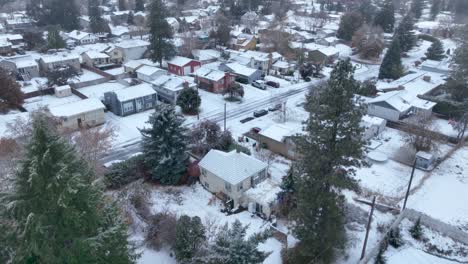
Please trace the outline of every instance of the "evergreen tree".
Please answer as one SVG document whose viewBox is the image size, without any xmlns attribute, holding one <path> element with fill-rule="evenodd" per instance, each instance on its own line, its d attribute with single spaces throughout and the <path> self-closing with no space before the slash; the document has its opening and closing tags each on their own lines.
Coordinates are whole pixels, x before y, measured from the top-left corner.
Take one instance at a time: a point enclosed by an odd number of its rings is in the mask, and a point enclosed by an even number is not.
<svg viewBox="0 0 468 264">
<path fill-rule="evenodd" d="M 201 259 L 201 263 L 214 264 L 228 264 L 251 263 L 262 263 L 268 255 L 258 250 L 259 243 L 263 242 L 266 238 L 261 236 L 253 235 L 246 239 L 246 230 L 248 226 L 243 226 L 238 219 L 231 225 L 230 229 L 227 223 L 217 235 L 215 239 L 214 244 L 210 246 L 205 254 Z M 199 259 L 195 259 L 196 262 Z"/>
<path fill-rule="evenodd" d="M 434 60 L 439 61 L 445 58 L 445 51 L 441 42 L 439 39 L 435 39 L 431 45 L 428 49 L 425 55 L 426 55 L 426 58 L 430 60 Z"/>
<path fill-rule="evenodd" d="M 79 10 L 74 0 L 51 0 L 50 7 L 49 6 L 50 13 L 47 17 L 48 23 L 46 24 L 56 25 L 60 25 L 64 30 L 71 31 L 79 28 L 79 22 L 78 18 L 80 15 Z"/>
<path fill-rule="evenodd" d="M 118 5 L 119 11 L 123 11 L 128 9 L 127 6 L 127 1 L 125 0 L 118 0 Z"/>
<path fill-rule="evenodd" d="M 390 230 L 390 231 L 387 238 L 388 244 L 395 248 L 398 248 L 405 244 L 401 236 L 401 232 L 399 227 L 398 227 L 395 229 Z"/>
<path fill-rule="evenodd" d="M 60 30 L 58 26 L 50 26 L 48 30 L 47 41 L 47 47 L 50 49 L 60 49 L 65 47 L 66 45 L 65 41 L 64 40 L 61 36 L 60 34 Z"/>
<path fill-rule="evenodd" d="M 395 14 L 394 5 L 392 0 L 384 0 L 383 6 L 382 6 L 380 10 L 375 17 L 374 24 L 377 25 L 381 26 L 385 33 L 392 33 L 394 29 L 395 19 Z"/>
<path fill-rule="evenodd" d="M 232 82 L 226 89 L 225 88 L 222 92 L 223 95 L 228 95 L 227 100 L 233 101 L 240 100 L 243 98 L 244 94 L 244 90 L 243 86 L 236 82 Z"/>
<path fill-rule="evenodd" d="M 421 220 L 419 217 L 418 219 L 411 229 L 410 228 L 410 233 L 413 238 L 417 240 L 421 240 L 423 237 L 423 232 L 421 224 Z"/>
<path fill-rule="evenodd" d="M 145 7 L 144 0 L 135 0 L 135 12 L 143 12 L 145 11 Z"/>
<path fill-rule="evenodd" d="M 419 19 L 421 17 L 423 9 L 424 9 L 424 0 L 413 0 L 411 6 L 410 10 L 414 16 L 414 18 Z"/>
<path fill-rule="evenodd" d="M 217 26 L 216 30 L 211 32 L 210 37 L 214 38 L 216 42 L 216 44 L 226 46 L 229 42 L 231 38 L 230 34 L 231 30 L 230 23 L 228 19 L 223 15 L 220 14 L 216 19 Z"/>
<path fill-rule="evenodd" d="M 355 31 L 361 27 L 363 23 L 363 19 L 360 13 L 356 12 L 351 12 L 343 15 L 341 18 L 338 31 L 337 33 L 337 37 L 344 40 L 349 41 L 351 40 L 355 32 Z"/>
<path fill-rule="evenodd" d="M 454 99 L 461 102 L 465 101 L 468 97 L 468 23 L 459 30 L 458 35 L 460 40 L 460 44 L 457 48 L 454 53 L 453 60 L 453 67 L 452 71 L 450 75 L 451 79 L 449 89 L 451 94 Z"/>
<path fill-rule="evenodd" d="M 358 9 L 358 10 L 361 14 L 365 23 L 367 24 L 371 24 L 376 13 L 376 8 L 373 4 L 371 0 L 362 0 L 362 1 Z"/>
<path fill-rule="evenodd" d="M 386 246 L 386 241 L 382 242 L 379 248 L 379 250 L 377 256 L 376 256 L 374 264 L 386 264 L 387 262 L 387 260 L 384 254 L 385 254 Z"/>
<path fill-rule="evenodd" d="M 183 263 L 192 259 L 196 254 L 206 239 L 205 232 L 205 228 L 202 223 L 200 218 L 198 216 L 192 217 L 186 215 L 182 215 L 177 221 L 176 228 L 176 236 L 174 248 L 176 258 L 178 262 Z"/>
<path fill-rule="evenodd" d="M 344 198 L 340 193 L 340 188 L 351 188 L 356 189 L 357 185 L 352 176 L 354 172 L 350 167 L 360 167 L 362 163 L 364 142 L 362 138 L 362 130 L 360 123 L 365 109 L 361 106 L 357 106 L 353 98 L 355 93 L 359 88 L 359 84 L 353 77 L 354 69 L 349 59 L 337 63 L 331 74 L 329 81 L 316 91 L 309 94 L 307 98 L 306 109 L 310 114 L 305 127 L 306 135 L 295 139 L 301 159 L 296 163 L 297 172 L 294 179 L 296 193 L 297 205 L 293 212 L 294 227 L 293 232 L 300 241 L 293 257 L 292 263 L 330 263 L 335 259 L 337 252 L 344 249 L 346 240 L 344 225 Z"/>
<path fill-rule="evenodd" d="M 10 75 L 8 71 L 0 67 L 0 113 L 4 113 L 11 109 L 17 109 L 17 107 L 23 104 L 24 100 L 24 95 L 22 91 L 21 92 L 21 87 L 19 83 Z"/>
<path fill-rule="evenodd" d="M 150 16 L 149 20 L 150 34 L 150 57 L 154 62 L 158 62 L 162 68 L 162 59 L 169 59 L 174 56 L 175 52 L 175 47 L 171 41 L 173 37 L 173 33 L 171 28 L 166 19 L 168 12 L 166 7 L 162 0 L 151 0 L 153 1 L 150 6 Z"/>
<path fill-rule="evenodd" d="M 158 181 L 162 184 L 177 184 L 185 172 L 188 158 L 186 153 L 187 145 L 186 129 L 182 125 L 185 119 L 175 112 L 174 106 L 162 103 L 156 105 L 156 111 L 150 117 L 147 123 L 151 126 L 140 130 L 143 137 L 142 143 L 144 159 L 144 164 L 150 171 L 152 179 Z"/>
<path fill-rule="evenodd" d="M 127 18 L 127 24 L 130 25 L 134 25 L 134 13 L 131 11 L 130 11 Z"/>
<path fill-rule="evenodd" d="M 73 263 L 134 263 L 136 258 L 132 247 L 127 244 L 127 230 L 116 208 L 93 183 L 94 179 L 93 172 L 85 162 L 77 157 L 74 148 L 67 144 L 65 140 L 59 137 L 45 115 L 39 114 L 33 118 L 33 132 L 20 168 L 13 180 L 13 188 L 8 192 L 0 195 L 0 211 L 2 219 L 7 219 L 13 223 L 9 231 L 13 236 L 12 245 L 8 245 L 15 251 L 12 255 L 11 263 L 46 263 L 50 264 Z"/>
<path fill-rule="evenodd" d="M 201 99 L 197 90 L 190 88 L 186 88 L 182 90 L 177 99 L 177 103 L 176 104 L 181 107 L 183 113 L 190 114 L 194 114 L 198 113 L 200 105 L 201 105 Z"/>
<path fill-rule="evenodd" d="M 401 53 L 400 46 L 398 38 L 394 38 L 392 42 L 390 47 L 385 55 L 381 65 L 378 78 L 381 79 L 396 79 L 400 78 L 403 74 L 403 67 L 401 61 Z"/>
<path fill-rule="evenodd" d="M 436 20 L 435 19 L 439 13 L 442 7 L 442 3 L 441 0 L 432 0 L 432 3 L 430 11 L 431 13 L 431 19 L 434 20 Z"/>
<path fill-rule="evenodd" d="M 413 29 L 414 25 L 413 18 L 411 15 L 406 15 L 401 22 L 395 32 L 396 36 L 399 40 L 400 46 L 402 52 L 406 52 L 412 49 L 416 43 L 417 39 L 414 34 Z"/>
<path fill-rule="evenodd" d="M 88 11 L 90 22 L 90 28 L 92 33 L 110 33 L 110 29 L 106 21 L 102 18 L 100 9 L 99 8 L 99 1 L 97 0 L 88 0 Z"/>
</svg>

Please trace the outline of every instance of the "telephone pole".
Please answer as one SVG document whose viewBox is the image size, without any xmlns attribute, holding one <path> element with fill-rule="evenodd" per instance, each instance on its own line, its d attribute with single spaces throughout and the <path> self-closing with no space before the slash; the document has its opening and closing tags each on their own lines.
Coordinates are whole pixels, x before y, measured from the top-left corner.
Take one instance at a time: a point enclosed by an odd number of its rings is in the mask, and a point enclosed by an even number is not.
<svg viewBox="0 0 468 264">
<path fill-rule="evenodd" d="M 415 170 L 416 166 L 416 157 L 413 164 L 413 166 L 410 179 L 407 190 L 405 197 L 404 203 L 403 206 L 403 211 L 406 207 L 406 206 L 409 195 L 412 183 Z"/>
<path fill-rule="evenodd" d="M 226 107 L 227 109 L 227 105 L 225 102 L 224 107 L 224 131 L 226 131 L 226 117 L 227 119 L 226 115 L 227 117 L 227 111 Z"/>
<path fill-rule="evenodd" d="M 368 222 L 366 228 L 366 233 L 362 250 L 360 259 L 362 260 L 364 258 L 367 244 L 368 240 L 369 233 L 370 231 L 373 214 L 375 206 L 376 196 L 373 197 L 373 198 L 371 210 L 369 215 Z"/>
</svg>

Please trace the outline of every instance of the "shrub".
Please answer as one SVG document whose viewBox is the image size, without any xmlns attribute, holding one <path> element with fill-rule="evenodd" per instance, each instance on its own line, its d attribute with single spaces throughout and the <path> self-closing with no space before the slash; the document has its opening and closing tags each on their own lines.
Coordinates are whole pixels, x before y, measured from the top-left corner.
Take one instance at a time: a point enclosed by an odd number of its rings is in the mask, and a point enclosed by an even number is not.
<svg viewBox="0 0 468 264">
<path fill-rule="evenodd" d="M 417 240 L 421 240 L 423 237 L 423 232 L 420 220 L 420 218 L 418 218 L 418 219 L 411 229 L 410 228 L 410 233 L 413 238 Z"/>
<path fill-rule="evenodd" d="M 163 246 L 174 247 L 176 239 L 176 229 L 177 219 L 175 215 L 168 213 L 159 213 L 152 216 L 149 221 L 148 228 L 145 238 L 145 241 L 148 246 L 149 247 L 156 250 L 160 250 Z"/>
<path fill-rule="evenodd" d="M 399 228 L 397 228 L 390 230 L 390 231 L 387 238 L 388 244 L 395 248 L 398 248 L 405 244 L 401 237 L 401 233 Z"/>
<path fill-rule="evenodd" d="M 120 162 L 112 165 L 109 171 L 104 174 L 104 182 L 106 187 L 112 189 L 116 189 L 128 184 L 139 179 L 143 177 L 142 155 L 138 155 L 129 159 L 126 161 Z"/>
</svg>

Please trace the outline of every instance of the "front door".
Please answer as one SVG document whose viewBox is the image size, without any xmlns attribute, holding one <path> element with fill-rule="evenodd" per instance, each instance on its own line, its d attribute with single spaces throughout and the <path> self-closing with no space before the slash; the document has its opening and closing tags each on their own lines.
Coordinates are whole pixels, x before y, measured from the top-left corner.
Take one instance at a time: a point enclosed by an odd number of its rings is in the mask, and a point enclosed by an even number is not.
<svg viewBox="0 0 468 264">
<path fill-rule="evenodd" d="M 138 112 L 142 111 L 143 107 L 143 102 L 141 98 L 140 99 L 136 99 L 136 111 Z"/>
</svg>

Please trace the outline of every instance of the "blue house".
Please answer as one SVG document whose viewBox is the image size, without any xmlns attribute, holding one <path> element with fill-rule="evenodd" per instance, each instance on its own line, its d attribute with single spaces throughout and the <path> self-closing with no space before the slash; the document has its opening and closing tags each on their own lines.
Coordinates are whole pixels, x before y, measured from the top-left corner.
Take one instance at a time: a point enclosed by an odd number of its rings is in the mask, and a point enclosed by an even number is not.
<svg viewBox="0 0 468 264">
<path fill-rule="evenodd" d="M 115 114 L 121 116 L 126 116 L 154 108 L 157 102 L 157 92 L 153 89 L 151 85 L 146 83 L 141 84 L 110 92 L 106 92 L 104 95 L 104 100 L 107 107 Z"/>
</svg>

